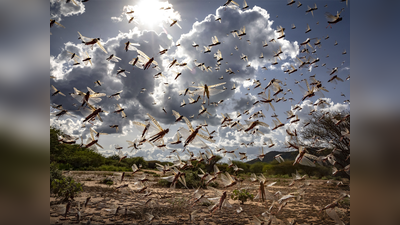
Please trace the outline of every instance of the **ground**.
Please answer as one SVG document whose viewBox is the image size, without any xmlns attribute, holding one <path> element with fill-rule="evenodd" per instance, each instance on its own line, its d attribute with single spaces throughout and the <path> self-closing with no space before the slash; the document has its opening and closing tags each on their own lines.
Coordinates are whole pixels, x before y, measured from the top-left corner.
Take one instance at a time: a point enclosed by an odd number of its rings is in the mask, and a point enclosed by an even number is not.
<svg viewBox="0 0 400 225">
<path fill-rule="evenodd" d="M 262 213 L 268 210 L 272 203 L 271 199 L 263 203 L 257 200 L 248 201 L 241 206 L 239 201 L 229 200 L 233 207 L 215 211 L 211 216 L 209 209 L 210 204 L 198 202 L 193 206 L 187 202 L 192 198 L 193 189 L 176 189 L 157 186 L 160 177 L 152 177 L 155 173 L 161 174 L 157 171 L 150 170 L 153 174 L 149 174 L 148 190 L 153 193 L 145 198 L 142 193 L 133 193 L 129 188 L 115 189 L 120 183 L 109 186 L 98 182 L 107 177 L 116 180 L 120 179 L 120 172 L 90 171 L 71 171 L 66 176 L 73 176 L 75 180 L 84 184 L 83 190 L 72 202 L 72 209 L 65 218 L 61 213 L 60 209 L 64 204 L 50 194 L 50 224 L 86 224 L 91 217 L 91 224 L 253 224 L 253 215 L 260 217 Z M 344 185 L 337 186 L 337 181 L 318 180 L 312 179 L 305 179 L 310 185 L 304 187 L 305 193 L 304 197 L 300 199 L 295 199 L 287 204 L 280 212 L 276 213 L 279 208 L 275 207 L 270 212 L 276 216 L 278 222 L 283 225 L 296 220 L 297 224 L 322 224 L 326 225 L 335 223 L 325 212 L 319 213 L 318 210 L 334 201 L 343 192 L 349 193 L 349 181 L 343 181 Z M 280 190 L 281 194 L 286 194 L 297 191 L 301 183 L 288 187 L 292 179 L 274 178 L 269 178 L 268 183 L 276 181 L 276 184 L 268 189 L 273 194 Z M 341 201 L 336 210 L 341 220 L 346 224 L 350 224 L 350 200 Z M 248 187 L 251 193 L 257 195 L 258 183 L 251 183 L 248 178 L 243 183 L 224 189 L 221 183 L 217 189 L 226 190 L 229 197 L 234 189 Z M 79 222 L 74 211 L 78 202 L 83 203 L 88 196 L 92 196 L 88 206 L 81 214 L 81 218 Z M 127 171 L 124 180 L 132 184 L 143 172 L 139 172 L 132 176 Z M 189 214 L 198 209 L 198 215 L 193 222 L 189 220 Z M 122 208 L 117 215 L 105 209 L 115 209 L 118 205 Z M 154 215 L 154 219 L 150 222 L 146 221 L 145 212 Z M 214 197 L 213 192 L 206 189 L 204 190 L 210 197 Z M 244 210 L 239 214 L 235 211 L 240 207 Z M 151 197 L 151 201 L 145 204 Z M 124 214 L 127 208 L 128 213 Z"/>
</svg>

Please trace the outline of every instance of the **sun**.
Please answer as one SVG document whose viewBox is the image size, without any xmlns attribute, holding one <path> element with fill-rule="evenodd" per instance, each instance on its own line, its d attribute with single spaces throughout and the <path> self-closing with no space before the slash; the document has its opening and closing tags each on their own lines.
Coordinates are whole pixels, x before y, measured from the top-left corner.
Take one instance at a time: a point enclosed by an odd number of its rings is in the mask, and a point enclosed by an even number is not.
<svg viewBox="0 0 400 225">
<path fill-rule="evenodd" d="M 170 11 L 172 10 L 164 10 L 160 8 L 165 7 L 171 6 L 172 5 L 167 2 L 160 2 L 157 0 L 142 0 L 137 6 L 136 4 L 135 14 L 142 25 L 153 27 L 154 25 L 158 25 L 163 23 L 168 22 L 168 17 L 169 19 L 171 13 Z"/>
</svg>

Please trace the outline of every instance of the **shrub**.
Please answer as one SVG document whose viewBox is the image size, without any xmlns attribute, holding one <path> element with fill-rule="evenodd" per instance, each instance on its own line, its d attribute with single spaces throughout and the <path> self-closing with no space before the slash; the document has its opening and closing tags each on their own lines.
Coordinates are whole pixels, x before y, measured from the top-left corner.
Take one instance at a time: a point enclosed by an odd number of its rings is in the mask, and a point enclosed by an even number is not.
<svg viewBox="0 0 400 225">
<path fill-rule="evenodd" d="M 265 163 L 259 162 L 255 163 L 250 166 L 250 172 L 252 173 L 256 173 L 256 174 L 264 172 L 263 171 L 263 170 Z"/>
<path fill-rule="evenodd" d="M 328 176 L 331 174 L 330 170 L 332 170 L 328 167 L 324 167 L 317 164 L 316 163 L 316 167 L 310 167 L 298 164 L 293 165 L 293 161 L 288 160 L 282 163 L 279 163 L 275 161 L 269 164 L 265 164 L 263 167 L 263 170 L 268 176 L 275 175 L 275 177 L 290 178 L 292 173 L 296 173 L 296 169 L 300 174 L 306 174 L 310 177 L 312 176 L 317 177 Z"/>
<path fill-rule="evenodd" d="M 170 187 L 170 182 L 166 181 L 168 180 L 163 179 L 159 179 L 158 181 L 158 185 L 161 187 Z"/>
<path fill-rule="evenodd" d="M 152 161 L 147 161 L 148 167 L 150 169 L 156 169 L 157 165 L 154 163 L 157 163 L 163 165 L 168 164 L 169 166 L 169 163 L 167 162 L 163 162 L 156 160 L 150 160 Z"/>
<path fill-rule="evenodd" d="M 340 181 L 342 181 L 342 178 L 340 177 L 333 177 L 333 180 Z"/>
<path fill-rule="evenodd" d="M 272 171 L 273 165 L 269 164 L 264 164 L 262 170 L 263 171 L 267 173 L 268 174 L 272 174 L 271 171 Z"/>
<path fill-rule="evenodd" d="M 212 182 L 207 185 L 215 188 L 218 188 L 219 187 L 219 183 L 215 182 Z"/>
<path fill-rule="evenodd" d="M 244 202 L 245 202 L 249 199 L 253 201 L 254 197 L 254 195 L 249 193 L 248 190 L 244 189 L 240 189 L 240 190 L 235 189 L 234 191 L 233 189 L 233 194 L 231 195 L 231 199 L 236 200 L 238 200 L 242 202 L 239 204 L 244 204 Z"/>
<path fill-rule="evenodd" d="M 82 170 L 89 171 L 96 171 L 96 168 L 92 166 L 90 166 L 85 168 Z"/>
<path fill-rule="evenodd" d="M 52 191 L 57 197 L 62 199 L 62 201 L 67 201 L 70 199 L 74 200 L 74 196 L 78 193 L 82 191 L 82 184 L 79 183 L 74 181 L 72 177 L 63 177 L 60 179 L 54 179 L 51 184 L 51 189 Z"/>
<path fill-rule="evenodd" d="M 154 172 L 153 177 L 160 177 L 160 175 L 155 173 Z"/>
<path fill-rule="evenodd" d="M 283 174 L 285 175 L 281 175 L 281 178 L 290 178 L 292 177 L 287 174 Z"/>
<path fill-rule="evenodd" d="M 113 184 L 113 180 L 111 178 L 107 177 L 99 182 L 102 184 L 105 184 L 110 186 L 111 185 Z"/>
<path fill-rule="evenodd" d="M 212 202 L 207 200 L 208 201 L 203 201 L 201 205 L 204 206 L 208 207 L 209 206 L 213 205 L 213 203 Z"/>
<path fill-rule="evenodd" d="M 51 185 L 54 180 L 57 179 L 62 179 L 63 177 L 62 172 L 57 168 L 57 164 L 53 162 L 53 163 L 50 164 L 50 188 L 52 192 L 52 190 Z"/>
<path fill-rule="evenodd" d="M 345 198 L 339 201 L 340 206 L 341 205 L 345 207 L 346 208 L 350 207 L 350 198 Z"/>
<path fill-rule="evenodd" d="M 219 170 L 223 172 L 228 170 L 228 164 L 226 163 L 222 163 L 224 164 L 216 164 Z"/>
<path fill-rule="evenodd" d="M 59 169 L 62 170 L 71 170 L 74 168 L 68 163 L 64 163 L 66 164 L 62 163 L 59 163 L 58 166 Z"/>
<path fill-rule="evenodd" d="M 187 171 L 185 171 L 185 175 L 186 183 L 188 188 L 196 188 L 200 187 L 205 188 L 205 182 L 204 180 L 202 184 L 201 182 L 201 178 L 198 176 L 198 172 L 196 171 L 191 172 Z M 177 186 L 185 188 L 186 187 L 182 187 L 184 186 L 180 184 L 180 181 L 179 184 Z"/>
<path fill-rule="evenodd" d="M 148 167 L 148 162 L 143 159 L 145 158 L 141 157 L 130 157 L 128 158 L 127 158 L 123 160 L 122 160 L 121 164 L 125 165 L 125 167 L 131 169 L 131 166 L 134 164 L 136 164 L 138 167 L 140 163 L 142 165 L 142 169 L 147 169 Z M 123 162 L 125 163 L 127 164 L 123 164 Z"/>
</svg>

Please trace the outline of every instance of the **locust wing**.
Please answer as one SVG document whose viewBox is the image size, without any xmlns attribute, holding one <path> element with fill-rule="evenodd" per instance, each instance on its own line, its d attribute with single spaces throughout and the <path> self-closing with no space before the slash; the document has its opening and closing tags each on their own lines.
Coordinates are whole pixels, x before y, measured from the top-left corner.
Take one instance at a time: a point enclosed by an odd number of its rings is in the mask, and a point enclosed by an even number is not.
<svg viewBox="0 0 400 225">
<path fill-rule="evenodd" d="M 325 15 L 326 19 L 330 22 L 331 22 L 335 21 L 338 17 L 335 16 L 328 12 L 326 12 Z"/>
<path fill-rule="evenodd" d="M 78 30 L 78 33 L 80 37 L 81 40 L 86 43 L 86 42 L 90 42 L 92 39 L 93 38 L 86 37 L 82 35 L 81 34 Z"/>
<path fill-rule="evenodd" d="M 107 55 L 108 53 L 98 39 L 96 43 L 97 43 L 97 45 L 101 48 L 99 49 L 103 50 Z"/>
<path fill-rule="evenodd" d="M 190 143 L 192 146 L 202 148 L 208 148 L 208 145 L 206 144 L 196 135 Z M 189 131 L 185 128 L 182 127 L 178 129 L 178 131 L 182 136 L 185 140 L 190 136 L 192 132 Z"/>
<path fill-rule="evenodd" d="M 95 98 L 97 98 L 106 96 L 106 94 L 104 93 L 95 92 L 89 87 L 87 87 L 87 88 L 90 93 L 90 97 Z"/>
<path fill-rule="evenodd" d="M 150 124 L 150 127 L 149 125 L 148 129 L 144 135 L 152 136 L 159 132 L 157 128 L 154 125 Z M 147 125 L 140 122 L 135 121 L 131 121 L 131 122 L 135 127 L 137 129 L 141 132 L 143 132 Z"/>
<path fill-rule="evenodd" d="M 227 186 L 233 182 L 233 180 L 229 173 L 227 172 L 226 171 L 226 175 L 222 174 L 220 174 L 220 177 L 225 186 Z"/>
<path fill-rule="evenodd" d="M 159 130 L 159 131 L 163 131 L 164 130 L 159 124 L 154 117 L 152 117 L 148 112 L 147 115 L 154 124 Z"/>
<path fill-rule="evenodd" d="M 208 187 L 206 188 L 210 190 L 214 192 L 213 193 L 219 197 L 223 195 L 223 192 L 217 189 L 210 186 L 206 186 Z"/>
<path fill-rule="evenodd" d="M 335 208 L 329 208 L 325 210 L 328 216 L 332 218 L 335 222 L 335 223 L 340 225 L 344 225 L 344 224 L 340 219 L 340 218 L 335 210 Z"/>
<path fill-rule="evenodd" d="M 239 6 L 239 4 L 234 1 L 231 1 L 231 3 L 236 4 L 234 5 Z"/>
</svg>

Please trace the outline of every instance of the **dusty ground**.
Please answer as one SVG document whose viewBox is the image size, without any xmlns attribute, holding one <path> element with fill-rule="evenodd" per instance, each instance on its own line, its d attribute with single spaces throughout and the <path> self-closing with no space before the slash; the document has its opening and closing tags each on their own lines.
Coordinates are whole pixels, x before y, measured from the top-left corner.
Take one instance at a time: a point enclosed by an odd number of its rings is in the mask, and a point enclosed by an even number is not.
<svg viewBox="0 0 400 225">
<path fill-rule="evenodd" d="M 247 201 L 244 205 L 240 205 L 239 201 L 229 200 L 233 207 L 218 210 L 211 216 L 208 209 L 209 205 L 198 203 L 192 207 L 188 202 L 192 197 L 193 189 L 177 189 L 156 187 L 159 177 L 148 176 L 150 180 L 148 189 L 153 193 L 149 196 L 144 198 L 142 193 L 132 193 L 128 187 L 121 190 L 114 190 L 119 184 L 110 186 L 98 183 L 104 178 L 114 176 L 116 180 L 120 173 L 98 171 L 94 172 L 70 172 L 68 176 L 73 176 L 75 180 L 84 184 L 83 192 L 76 196 L 71 209 L 76 208 L 78 202 L 82 203 L 91 195 L 91 199 L 87 207 L 81 214 L 81 221 L 77 219 L 75 212 L 68 213 L 66 218 L 60 214 L 59 208 L 61 204 L 54 196 L 50 196 L 50 224 L 86 224 L 91 219 L 90 224 L 253 224 L 253 215 L 259 216 L 271 206 L 272 199 L 262 203 L 258 201 Z M 327 225 L 336 223 L 324 213 L 319 213 L 313 206 L 321 208 L 329 204 L 339 197 L 340 192 L 350 193 L 347 181 L 343 186 L 337 187 L 335 180 L 333 184 L 327 184 L 327 181 L 307 179 L 309 186 L 304 187 L 306 193 L 302 199 L 289 202 L 280 212 L 275 215 L 280 224 L 286 224 L 290 221 L 296 220 L 298 224 L 322 224 Z M 300 183 L 288 188 L 291 179 L 271 178 L 268 182 L 278 181 L 278 183 L 267 189 L 274 193 L 280 190 L 284 195 L 297 190 Z M 346 224 L 350 224 L 350 204 L 348 200 L 347 203 L 341 203 L 336 209 L 341 220 Z M 243 183 L 226 189 L 229 197 L 234 189 L 249 186 L 256 188 L 250 192 L 256 195 L 258 185 L 246 179 Z M 135 178 L 141 176 L 141 171 L 133 176 L 126 173 L 124 181 L 133 182 Z M 122 210 L 116 215 L 106 210 L 116 206 L 120 206 Z M 195 221 L 189 221 L 189 213 L 198 210 L 198 216 Z M 150 223 L 146 220 L 145 213 L 151 213 L 155 219 Z M 235 211 L 240 207 L 244 210 L 239 214 Z M 209 190 L 205 190 L 211 197 L 215 197 Z M 272 213 L 277 213 L 277 207 L 273 207 Z M 149 198 L 153 199 L 146 205 Z M 130 210 L 125 215 L 125 209 Z"/>
</svg>

